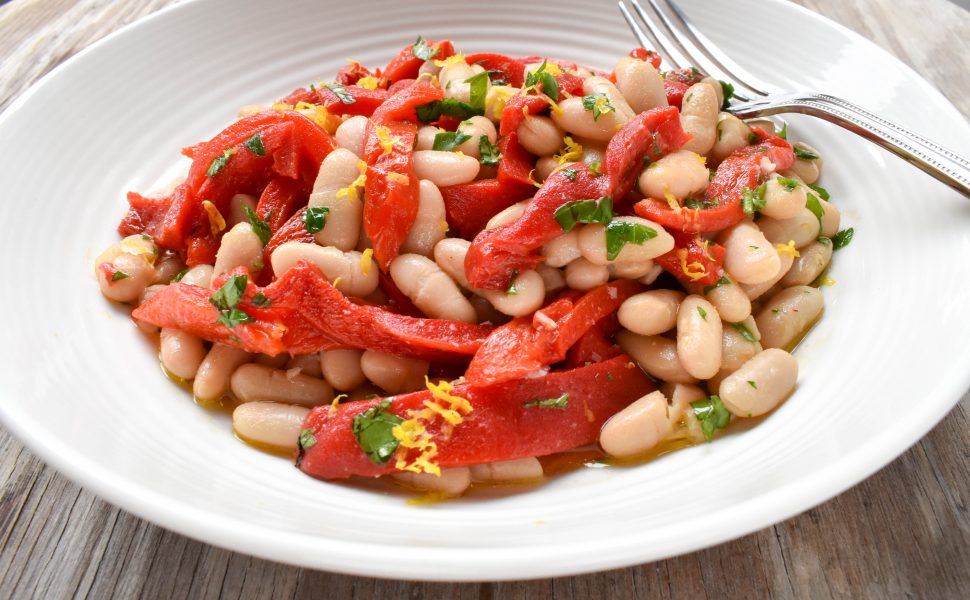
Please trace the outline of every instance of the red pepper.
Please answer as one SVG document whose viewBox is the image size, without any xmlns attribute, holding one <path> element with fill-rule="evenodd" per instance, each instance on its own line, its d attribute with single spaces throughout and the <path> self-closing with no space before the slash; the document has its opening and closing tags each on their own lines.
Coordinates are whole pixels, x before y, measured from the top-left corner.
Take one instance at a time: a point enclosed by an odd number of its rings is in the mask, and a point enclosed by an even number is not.
<svg viewBox="0 0 970 600">
<path fill-rule="evenodd" d="M 682 208 L 672 209 L 666 201 L 650 198 L 638 202 L 634 207 L 637 214 L 671 229 L 692 233 L 718 231 L 734 225 L 745 217 L 742 206 L 742 200 L 745 189 L 754 189 L 765 180 L 761 162 L 766 159 L 775 165 L 777 171 L 788 169 L 794 162 L 793 150 L 787 141 L 755 128 L 755 132 L 761 139 L 760 143 L 737 150 L 720 163 L 704 194 L 704 201 L 699 209 Z"/>
<path fill-rule="evenodd" d="M 564 94 L 568 94 L 572 96 L 580 96 L 584 95 L 583 90 L 583 79 L 577 75 L 563 71 L 559 74 L 554 76 L 558 86 L 560 96 Z"/>
<path fill-rule="evenodd" d="M 629 54 L 630 57 L 645 61 L 651 64 L 654 68 L 659 69 L 661 62 L 661 56 L 656 52 L 651 50 L 647 50 L 643 47 L 633 48 Z"/>
<path fill-rule="evenodd" d="M 522 87 L 524 80 L 524 72 L 525 64 L 519 60 L 502 54 L 486 53 L 478 53 L 465 56 L 465 61 L 470 65 L 479 64 L 488 72 L 497 71 L 501 73 L 501 78 L 505 80 L 508 85 L 515 87 Z"/>
<path fill-rule="evenodd" d="M 444 468 L 553 454 L 595 442 L 605 421 L 634 401 L 655 389 L 655 385 L 624 355 L 597 364 L 532 379 L 522 379 L 491 386 L 456 386 L 451 393 L 467 399 L 474 408 L 458 426 L 445 428 L 438 419 L 426 426 L 439 451 L 434 463 Z M 323 479 L 342 479 L 353 475 L 376 476 L 396 471 L 393 457 L 385 464 L 374 463 L 362 450 L 352 430 L 353 418 L 376 405 L 383 399 L 373 399 L 343 404 L 336 407 L 320 406 L 311 411 L 302 425 L 315 437 L 315 443 L 302 451 L 296 463 L 306 474 Z M 422 411 L 425 402 L 434 399 L 429 390 L 394 397 L 387 411 L 405 419 L 410 417 L 409 411 Z M 563 397 L 567 397 L 562 407 L 527 406 L 532 402 Z M 416 451 L 412 450 L 407 458 L 412 460 Z"/>
<path fill-rule="evenodd" d="M 497 145 L 501 154 L 501 158 L 498 165 L 497 178 L 501 183 L 515 183 L 533 187 L 532 171 L 534 170 L 536 161 L 534 157 L 519 143 L 517 133 L 513 131 L 498 140 Z"/>
<path fill-rule="evenodd" d="M 439 88 L 431 85 L 424 81 L 417 81 L 409 86 L 393 91 L 386 101 L 374 112 L 372 120 L 378 123 L 384 123 L 392 121 L 409 121 L 414 123 L 418 122 L 416 111 L 417 107 L 436 101 L 440 101 L 443 97 L 443 91 Z"/>
<path fill-rule="evenodd" d="M 673 250 L 654 259 L 663 269 L 671 274 L 684 284 L 696 284 L 704 286 L 714 285 L 719 279 L 723 273 L 722 266 L 726 249 L 722 246 L 698 235 L 693 236 L 674 231 L 673 235 L 675 240 L 675 246 Z"/>
<path fill-rule="evenodd" d="M 589 67 L 570 61 L 552 58 L 537 56 L 530 56 L 518 59 L 527 65 L 539 63 L 546 61 L 560 67 L 561 69 L 575 71 L 581 69 L 588 71 L 599 76 L 607 77 L 608 73 L 599 69 Z"/>
<path fill-rule="evenodd" d="M 622 350 L 610 341 L 603 328 L 598 324 L 586 332 L 568 352 L 564 368 L 577 368 L 591 363 L 595 363 L 610 359 L 622 354 Z"/>
<path fill-rule="evenodd" d="M 385 102 L 390 95 L 387 90 L 379 88 L 373 90 L 348 84 L 341 92 L 352 97 L 353 102 L 345 103 L 335 91 L 326 86 L 318 87 L 316 91 L 319 97 L 316 103 L 322 104 L 331 114 L 340 115 L 352 115 L 371 116 L 379 106 Z"/>
<path fill-rule="evenodd" d="M 486 385 L 528 376 L 565 359 L 569 349 L 600 320 L 616 312 L 622 302 L 639 291 L 642 287 L 635 281 L 619 280 L 596 287 L 577 299 L 568 297 L 560 298 L 534 315 L 519 317 L 493 331 L 475 354 L 465 374 L 466 382 L 475 385 Z"/>
<path fill-rule="evenodd" d="M 550 107 L 548 96 L 541 94 L 536 95 L 514 96 L 508 100 L 502 112 L 499 134 L 503 136 L 516 132 L 517 128 L 525 119 L 526 114 L 531 115 L 537 115 Z"/>
<path fill-rule="evenodd" d="M 410 298 L 401 291 L 394 282 L 389 273 L 382 271 L 378 271 L 379 283 L 381 289 L 387 297 L 387 301 L 383 308 L 398 314 L 421 318 L 425 316 L 423 312 L 414 305 Z"/>
<path fill-rule="evenodd" d="M 420 67 L 425 61 L 414 56 L 413 46 L 409 45 L 402 49 L 388 64 L 383 72 L 383 76 L 393 83 L 401 79 L 414 79 L 418 76 Z M 431 40 L 424 40 L 432 50 L 438 50 L 433 55 L 432 60 L 444 60 L 454 54 L 454 48 L 451 41 L 445 40 L 438 42 Z"/>
<path fill-rule="evenodd" d="M 532 253 L 546 242 L 563 233 L 563 229 L 554 216 L 555 211 L 567 202 L 583 199 L 596 199 L 606 194 L 609 184 L 609 178 L 592 174 L 585 165 L 575 164 L 569 171 L 574 180 L 562 169 L 550 176 L 536 193 L 522 217 L 507 225 L 483 231 L 475 237 L 466 256 L 465 267 L 471 286 L 482 289 L 506 289 L 515 272 L 533 269 L 541 261 L 541 257 Z"/>
<path fill-rule="evenodd" d="M 310 191 L 308 186 L 302 181 L 281 177 L 275 177 L 268 184 L 261 195 L 255 212 L 259 217 L 267 222 L 272 233 L 279 230 L 286 222 L 307 200 Z"/>
<path fill-rule="evenodd" d="M 425 319 L 396 314 L 377 307 L 357 305 L 331 285 L 316 267 L 302 261 L 261 290 L 250 279 L 243 301 L 238 307 L 257 320 L 230 328 L 216 322 L 220 313 L 208 300 L 229 276 L 247 272 L 242 267 L 217 279 L 211 289 L 177 283 L 166 287 L 132 312 L 133 317 L 159 326 L 182 330 L 207 340 L 237 346 L 249 351 L 274 355 L 284 352 L 303 354 L 339 347 L 361 348 L 436 361 L 460 361 L 473 354 L 491 331 L 491 327 L 444 320 Z M 258 307 L 251 304 L 252 298 L 260 290 L 270 301 L 269 306 Z"/>
<path fill-rule="evenodd" d="M 356 85 L 361 78 L 375 76 L 381 79 L 379 72 L 376 75 L 367 68 L 356 61 L 351 61 L 350 64 L 346 65 L 338 70 L 335 79 L 336 82 L 346 86 L 351 85 Z M 379 81 L 378 88 L 385 88 L 387 84 L 387 80 Z"/>
<path fill-rule="evenodd" d="M 643 169 L 645 159 L 656 160 L 669 153 L 677 150 L 691 138 L 684 132 L 681 125 L 679 112 L 674 107 L 658 107 L 639 114 L 624 125 L 609 141 L 604 158 L 605 170 L 611 180 L 611 194 L 615 201 L 622 202 L 632 189 L 637 178 Z"/>
<path fill-rule="evenodd" d="M 535 189 L 532 185 L 513 182 L 502 182 L 497 179 L 486 179 L 463 184 L 440 188 L 444 200 L 448 225 L 464 238 L 470 239 L 482 229 L 489 219 L 502 210 L 532 195 Z"/>
<path fill-rule="evenodd" d="M 690 87 L 699 82 L 704 78 L 704 74 L 695 68 L 686 68 L 668 71 L 664 75 L 664 88 L 669 105 L 680 108 L 682 103 L 683 96 Z"/>
<path fill-rule="evenodd" d="M 412 150 L 416 137 L 416 125 L 400 122 L 387 122 L 383 126 L 368 121 L 365 132 L 365 157 L 367 164 L 363 218 L 364 229 L 374 248 L 374 256 L 382 270 L 386 271 L 390 263 L 397 255 L 417 215 L 419 184 L 412 165 Z M 381 127 L 393 144 L 389 152 L 385 152 L 377 133 L 377 127 Z"/>
</svg>

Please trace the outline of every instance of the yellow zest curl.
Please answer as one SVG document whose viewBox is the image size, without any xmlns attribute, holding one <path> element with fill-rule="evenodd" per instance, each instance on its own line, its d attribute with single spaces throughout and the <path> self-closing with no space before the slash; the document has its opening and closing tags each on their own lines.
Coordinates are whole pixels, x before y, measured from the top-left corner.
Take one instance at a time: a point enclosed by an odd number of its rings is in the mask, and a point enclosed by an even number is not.
<svg viewBox="0 0 970 600">
<path fill-rule="evenodd" d="M 583 149 L 582 145 L 576 142 L 569 136 L 565 136 L 564 139 L 565 146 L 553 157 L 559 165 L 563 165 L 572 162 L 580 161 L 582 159 Z"/>
<path fill-rule="evenodd" d="M 406 175 L 398 173 L 392 172 L 388 172 L 386 177 L 389 182 L 393 182 L 398 183 L 402 185 L 409 186 L 410 184 L 410 178 Z"/>
<path fill-rule="evenodd" d="M 334 397 L 329 410 L 330 414 L 336 413 L 341 400 L 348 397 L 348 394 L 339 394 Z"/>
<path fill-rule="evenodd" d="M 374 90 L 377 88 L 379 81 L 378 79 L 372 76 L 366 76 L 359 79 L 356 84 L 359 87 L 370 90 Z"/>
<path fill-rule="evenodd" d="M 680 262 L 680 264 L 683 274 L 692 280 L 698 280 L 708 275 L 704 265 L 696 261 L 689 263 L 686 262 L 687 254 L 686 249 L 682 249 L 677 252 Z"/>
<path fill-rule="evenodd" d="M 372 248 L 367 248 L 362 252 L 361 257 L 361 269 L 364 276 L 368 276 L 370 272 L 372 264 L 372 257 L 374 252 Z"/>
<path fill-rule="evenodd" d="M 799 251 L 796 248 L 793 240 L 789 240 L 788 244 L 776 244 L 776 247 L 779 254 L 785 254 L 793 258 L 798 258 L 800 255 Z"/>
<path fill-rule="evenodd" d="M 433 61 L 435 65 L 443 68 L 449 66 L 460 64 L 467 64 L 464 57 L 463 53 L 457 53 L 447 58 L 442 60 L 435 60 Z"/>
<path fill-rule="evenodd" d="M 390 129 L 386 126 L 381 125 L 375 128 L 375 133 L 381 146 L 383 151 L 382 154 L 390 154 L 393 150 L 394 145 L 397 144 L 403 148 L 403 144 L 399 138 L 392 136 Z"/>
<path fill-rule="evenodd" d="M 669 206 L 672 210 L 679 211 L 681 208 L 680 204 L 677 198 L 672 193 L 669 188 L 664 191 L 664 197 Z"/>
<path fill-rule="evenodd" d="M 346 198 L 354 200 L 358 200 L 358 195 L 357 188 L 363 188 L 366 183 L 366 174 L 361 174 L 348 186 L 337 191 L 335 197 L 338 198 Z"/>
<path fill-rule="evenodd" d="M 425 383 L 433 398 L 422 403 L 426 408 L 419 411 L 408 411 L 409 419 L 392 428 L 392 435 L 400 442 L 396 455 L 395 468 L 417 473 L 424 472 L 440 476 L 440 468 L 434 461 L 438 453 L 437 445 L 428 431 L 428 425 L 440 417 L 449 426 L 454 427 L 463 423 L 463 415 L 470 414 L 473 410 L 471 403 L 465 398 L 453 394 L 454 387 L 446 380 L 434 385 L 426 376 Z M 410 450 L 418 450 L 418 456 L 408 463 L 407 456 Z"/>
<path fill-rule="evenodd" d="M 216 236 L 226 228 L 226 221 L 216 206 L 210 200 L 203 200 L 202 206 L 206 213 L 208 218 L 211 232 L 213 236 Z"/>
</svg>

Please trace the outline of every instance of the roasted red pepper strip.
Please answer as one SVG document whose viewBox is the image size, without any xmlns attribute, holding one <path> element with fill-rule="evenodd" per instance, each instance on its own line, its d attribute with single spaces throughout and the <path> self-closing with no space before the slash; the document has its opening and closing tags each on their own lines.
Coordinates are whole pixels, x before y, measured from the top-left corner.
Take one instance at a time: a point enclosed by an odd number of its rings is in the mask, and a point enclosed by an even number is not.
<svg viewBox="0 0 970 600">
<path fill-rule="evenodd" d="M 568 352 L 564 368 L 575 368 L 583 366 L 589 363 L 595 363 L 610 359 L 623 353 L 621 349 L 610 341 L 601 327 L 597 326 L 587 331 Z"/>
<path fill-rule="evenodd" d="M 683 96 L 690 87 L 699 82 L 704 78 L 704 74 L 695 68 L 686 68 L 668 71 L 664 75 L 664 86 L 665 92 L 669 105 L 680 108 L 682 103 Z"/>
<path fill-rule="evenodd" d="M 641 287 L 636 281 L 619 280 L 594 288 L 575 301 L 565 297 L 536 312 L 538 316 L 519 317 L 493 331 L 476 353 L 465 374 L 466 382 L 475 385 L 486 385 L 528 376 L 564 359 L 569 349 L 589 330 L 599 321 L 617 311 L 622 302 L 639 291 Z"/>
<path fill-rule="evenodd" d="M 470 65 L 479 64 L 485 69 L 490 72 L 497 71 L 501 73 L 501 78 L 505 80 L 508 85 L 515 87 L 522 87 L 524 80 L 524 71 L 525 65 L 522 61 L 505 55 L 492 53 L 478 53 L 464 56 L 466 63 Z M 494 80 L 496 77 L 489 77 Z"/>
<path fill-rule="evenodd" d="M 215 281 L 212 289 L 182 284 L 171 284 L 133 311 L 133 317 L 159 326 L 179 329 L 209 340 L 237 346 L 249 351 L 275 355 L 281 352 L 304 354 L 337 347 L 369 349 L 435 361 L 460 361 L 475 353 L 490 331 L 490 327 L 452 321 L 416 318 L 392 313 L 377 307 L 357 305 L 331 285 L 317 268 L 302 261 L 260 291 L 271 301 L 268 307 L 256 307 L 249 303 L 258 289 L 251 281 L 240 308 L 257 320 L 231 328 L 216 323 L 219 312 L 208 299 L 225 278 Z M 246 272 L 240 268 L 232 274 Z"/>
<path fill-rule="evenodd" d="M 421 66 L 425 60 L 415 57 L 412 44 L 402 49 L 388 64 L 382 75 L 392 83 L 402 79 L 412 79 L 417 78 Z M 444 60 L 454 54 L 454 48 L 451 41 L 445 40 L 438 42 L 431 40 L 424 40 L 432 50 L 438 50 L 432 55 L 432 60 Z"/>
<path fill-rule="evenodd" d="M 382 123 L 394 121 L 409 121 L 413 123 L 418 123 L 416 111 L 417 107 L 436 101 L 440 101 L 443 97 L 443 91 L 439 88 L 431 85 L 424 81 L 418 81 L 392 92 L 388 99 L 375 111 L 372 118 L 375 122 Z"/>
<path fill-rule="evenodd" d="M 566 94 L 574 96 L 583 96 L 583 78 L 571 73 L 565 72 L 553 76 L 557 83 L 560 95 Z"/>
<path fill-rule="evenodd" d="M 609 182 L 607 177 L 593 175 L 585 165 L 575 164 L 572 168 L 573 180 L 562 170 L 551 175 L 537 192 L 522 217 L 507 225 L 483 231 L 474 238 L 465 260 L 465 269 L 472 287 L 483 289 L 506 289 L 515 272 L 533 269 L 542 258 L 532 253 L 543 244 L 564 232 L 554 216 L 555 211 L 567 202 L 583 199 L 594 199 L 603 196 L 607 190 Z"/>
<path fill-rule="evenodd" d="M 705 239 L 698 235 L 692 236 L 678 232 L 674 232 L 675 248 L 669 252 L 656 258 L 655 261 L 666 271 L 671 274 L 684 284 L 713 285 L 717 282 L 723 273 L 722 267 L 725 251 L 724 247 L 712 241 Z"/>
<path fill-rule="evenodd" d="M 533 187 L 532 171 L 535 169 L 536 159 L 519 143 L 517 133 L 513 131 L 498 140 L 497 145 L 501 155 L 497 172 L 497 179 L 504 183 L 515 183 Z"/>
<path fill-rule="evenodd" d="M 607 361 L 567 371 L 551 373 L 543 377 L 517 380 L 491 386 L 456 386 L 451 393 L 466 398 L 474 409 L 446 435 L 439 419 L 427 426 L 437 446 L 438 454 L 434 462 L 443 468 L 552 454 L 595 442 L 604 421 L 655 388 L 654 384 L 624 355 Z M 353 418 L 378 404 L 381 398 L 343 404 L 331 410 L 330 406 L 316 407 L 306 418 L 303 426 L 315 437 L 315 443 L 303 451 L 297 462 L 300 469 L 311 476 L 323 479 L 343 479 L 354 475 L 377 476 L 395 471 L 395 458 L 381 465 L 370 460 L 360 446 L 352 430 Z M 410 418 L 409 411 L 422 411 L 425 402 L 434 399 L 428 390 L 394 397 L 388 411 L 404 419 Z M 562 408 L 526 406 L 529 402 L 564 397 L 569 397 Z"/>
<path fill-rule="evenodd" d="M 503 136 L 516 132 L 517 128 L 524 120 L 526 115 L 536 115 L 548 109 L 550 105 L 548 97 L 542 94 L 534 95 L 514 96 L 508 100 L 502 112 L 499 133 Z"/>
<path fill-rule="evenodd" d="M 531 196 L 536 191 L 533 185 L 513 182 L 503 182 L 496 179 L 486 179 L 464 184 L 444 187 L 440 189 L 444 200 L 448 225 L 464 238 L 471 238 L 480 231 L 491 217 L 507 207 Z"/>
<path fill-rule="evenodd" d="M 261 195 L 255 212 L 262 219 L 267 222 L 272 233 L 279 230 L 286 222 L 307 200 L 309 192 L 308 186 L 302 181 L 281 177 L 276 177 L 270 181 Z"/>
<path fill-rule="evenodd" d="M 322 104 L 331 114 L 340 115 L 350 115 L 371 116 L 377 108 L 383 104 L 390 95 L 387 90 L 378 88 L 373 90 L 352 85 L 345 86 L 341 93 L 350 96 L 354 101 L 346 104 L 335 91 L 325 85 L 316 89 L 319 99 L 316 103 Z"/>
<path fill-rule="evenodd" d="M 609 141 L 604 158 L 605 171 L 611 180 L 611 195 L 617 203 L 626 198 L 643 168 L 645 159 L 656 160 L 669 153 L 677 150 L 690 139 L 690 135 L 684 132 L 681 125 L 679 112 L 674 107 L 658 107 L 639 114 L 624 125 Z"/>
<path fill-rule="evenodd" d="M 793 150 L 788 142 L 775 136 L 769 136 L 764 131 L 754 128 L 761 141 L 757 144 L 739 149 L 721 162 L 704 194 L 705 202 L 713 206 L 706 208 L 671 208 L 666 201 L 650 198 L 638 202 L 634 207 L 637 214 L 671 229 L 692 233 L 718 231 L 734 225 L 745 217 L 742 206 L 743 193 L 747 189 L 755 189 L 765 178 L 762 161 L 770 161 L 778 172 L 787 169 L 794 163 Z"/>
<path fill-rule="evenodd" d="M 378 70 L 378 74 L 374 74 L 367 68 L 356 61 L 350 61 L 350 64 L 346 65 L 338 70 L 335 79 L 336 82 L 346 86 L 349 85 L 356 85 L 361 78 L 374 76 L 379 78 L 378 88 L 385 88 L 387 83 L 386 80 L 382 81 Z"/>
<path fill-rule="evenodd" d="M 564 70 L 576 71 L 582 69 L 599 76 L 607 77 L 608 73 L 599 69 L 589 67 L 570 61 L 552 58 L 537 56 L 531 56 L 518 59 L 527 65 L 541 63 L 544 61 L 555 64 Z"/>
<path fill-rule="evenodd" d="M 367 164 L 363 218 L 364 229 L 374 248 L 374 256 L 382 270 L 386 271 L 390 263 L 398 254 L 417 215 L 419 184 L 412 165 L 412 150 L 416 136 L 416 125 L 400 122 L 388 122 L 380 125 L 369 120 L 365 130 L 365 157 Z M 391 145 L 390 149 L 383 147 L 381 138 Z"/>
<path fill-rule="evenodd" d="M 645 61 L 651 64 L 654 68 L 659 69 L 661 62 L 661 56 L 654 51 L 646 49 L 642 47 L 638 47 L 633 49 L 629 54 L 630 57 Z"/>
</svg>

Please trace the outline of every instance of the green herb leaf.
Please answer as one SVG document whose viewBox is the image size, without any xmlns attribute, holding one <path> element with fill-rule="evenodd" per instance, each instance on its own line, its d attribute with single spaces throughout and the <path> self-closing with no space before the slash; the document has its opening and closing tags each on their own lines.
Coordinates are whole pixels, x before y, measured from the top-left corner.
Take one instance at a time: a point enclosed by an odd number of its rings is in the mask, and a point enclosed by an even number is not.
<svg viewBox="0 0 970 600">
<path fill-rule="evenodd" d="M 436 151 L 452 151 L 466 141 L 470 140 L 471 136 L 459 131 L 454 132 L 444 132 L 436 134 L 434 140 L 432 149 Z"/>
<path fill-rule="evenodd" d="M 713 395 L 705 399 L 693 402 L 691 404 L 694 414 L 701 426 L 702 433 L 704 434 L 706 440 L 710 441 L 717 430 L 722 429 L 728 425 L 730 421 L 730 414 L 717 394 Z"/>
<path fill-rule="evenodd" d="M 440 101 L 435 101 L 422 105 L 416 107 L 417 118 L 423 123 L 430 123 L 438 120 L 442 116 L 450 116 L 465 120 L 473 116 L 479 115 L 483 114 L 484 110 L 479 110 L 466 103 L 450 98 L 446 98 Z"/>
<path fill-rule="evenodd" d="M 604 174 L 601 172 L 602 165 L 600 161 L 594 161 L 588 165 L 588 170 L 594 177 L 598 177 Z"/>
<path fill-rule="evenodd" d="M 564 231 L 568 232 L 578 223 L 598 223 L 606 225 L 613 220 L 612 197 L 606 196 L 596 200 L 580 200 L 569 202 L 559 207 L 554 213 L 554 217 Z"/>
<path fill-rule="evenodd" d="M 329 214 L 329 207 L 310 207 L 304 212 L 303 219 L 305 228 L 308 232 L 313 233 L 319 232 L 325 227 L 327 215 Z"/>
<path fill-rule="evenodd" d="M 543 71 L 539 76 L 539 78 L 543 92 L 554 102 L 558 102 L 559 98 L 559 89 L 558 84 L 555 79 L 550 73 Z"/>
<path fill-rule="evenodd" d="M 244 142 L 244 146 L 254 153 L 257 156 L 261 157 L 266 155 L 265 150 L 260 133 L 257 133 Z"/>
<path fill-rule="evenodd" d="M 489 77 L 487 72 L 481 72 L 465 80 L 465 82 L 470 84 L 470 90 L 469 105 L 474 109 L 484 111 L 485 107 L 486 98 L 489 82 Z"/>
<path fill-rule="evenodd" d="M 596 93 L 582 97 L 582 104 L 585 110 L 592 111 L 595 122 L 603 114 L 615 112 L 615 109 L 610 102 L 608 97 L 602 93 Z"/>
<path fill-rule="evenodd" d="M 748 134 L 747 139 L 747 140 L 750 146 L 751 145 L 758 143 L 759 139 L 760 139 L 758 135 L 758 134 L 753 131 Z"/>
<path fill-rule="evenodd" d="M 818 160 L 819 156 L 813 152 L 803 149 L 799 147 L 793 147 L 794 154 L 797 159 L 808 160 Z"/>
<path fill-rule="evenodd" d="M 647 226 L 637 223 L 625 221 L 618 221 L 614 220 L 607 225 L 605 234 L 606 236 L 607 260 L 615 260 L 623 248 L 627 243 L 632 244 L 641 245 L 648 240 L 658 236 L 657 231 Z"/>
<path fill-rule="evenodd" d="M 747 327 L 740 323 L 731 323 L 731 326 L 747 341 L 752 344 L 757 343 L 757 340 Z"/>
<path fill-rule="evenodd" d="M 821 236 L 819 236 L 816 241 L 824 245 L 832 245 L 833 243 L 831 239 L 827 237 Z"/>
<path fill-rule="evenodd" d="M 715 199 L 711 200 L 702 200 L 695 198 L 687 198 L 684 202 L 684 207 L 690 209 L 710 209 L 719 206 L 719 202 Z"/>
<path fill-rule="evenodd" d="M 523 404 L 524 407 L 552 408 L 562 410 L 567 408 L 569 404 L 569 394 L 564 394 L 559 397 L 539 400 L 530 401 Z"/>
<path fill-rule="evenodd" d="M 270 299 L 261 292 L 257 292 L 254 296 L 251 302 L 252 305 L 258 307 L 263 308 L 271 306 L 272 303 Z"/>
<path fill-rule="evenodd" d="M 854 228 L 848 228 L 840 231 L 834 235 L 832 241 L 834 250 L 838 250 L 847 246 L 852 240 L 854 236 Z"/>
<path fill-rule="evenodd" d="M 506 295 L 518 295 L 518 292 L 515 281 L 514 276 L 509 285 L 505 291 Z"/>
<path fill-rule="evenodd" d="M 493 85 L 509 85 L 507 80 L 504 72 L 500 70 L 496 70 L 488 70 L 487 73 Z"/>
<path fill-rule="evenodd" d="M 777 137 L 787 140 L 787 122 L 785 122 L 781 131 L 778 132 Z"/>
<path fill-rule="evenodd" d="M 226 149 L 225 151 L 214 159 L 206 172 L 206 176 L 213 177 L 219 173 L 226 165 L 231 157 L 235 152 L 235 149 Z"/>
<path fill-rule="evenodd" d="M 240 324 L 245 323 L 255 322 L 255 319 L 240 309 L 236 308 L 221 311 L 219 316 L 216 322 L 225 325 L 230 328 L 232 328 Z"/>
<path fill-rule="evenodd" d="M 808 193 L 807 196 L 806 206 L 817 218 L 820 224 L 821 225 L 824 214 L 824 209 L 821 204 L 819 199 L 813 193 Z"/>
<path fill-rule="evenodd" d="M 721 276 L 715 284 L 709 286 L 703 287 L 703 294 L 708 294 L 715 289 L 721 286 L 726 285 L 731 285 L 731 281 L 725 276 Z"/>
<path fill-rule="evenodd" d="M 501 158 L 501 154 L 497 145 L 491 143 L 487 136 L 481 135 L 479 139 L 480 163 L 486 166 L 496 166 Z"/>
<path fill-rule="evenodd" d="M 331 90 L 339 99 L 344 104 L 352 104 L 356 102 L 356 99 L 347 90 L 342 84 L 336 83 L 325 83 L 325 87 Z"/>
<path fill-rule="evenodd" d="M 111 282 L 114 282 L 125 279 L 131 277 L 126 273 L 119 270 L 115 270 L 110 279 Z"/>
<path fill-rule="evenodd" d="M 440 49 L 429 46 L 422 36 L 418 36 L 416 43 L 412 47 L 412 51 L 415 57 L 422 60 L 429 60 L 439 53 Z"/>
<path fill-rule="evenodd" d="M 573 168 L 568 169 L 562 169 L 560 172 L 565 176 L 572 182 L 576 181 L 577 174 L 577 170 Z"/>
<path fill-rule="evenodd" d="M 385 399 L 369 409 L 354 417 L 352 421 L 352 431 L 362 449 L 371 461 L 377 464 L 386 464 L 399 445 L 399 441 L 394 436 L 392 432 L 393 428 L 403 422 L 403 419 L 387 411 L 391 404 L 391 400 Z"/>
<path fill-rule="evenodd" d="M 301 448 L 306 449 L 312 448 L 316 443 L 317 440 L 310 429 L 303 429 L 299 435 L 299 444 Z"/>
<path fill-rule="evenodd" d="M 181 271 L 174 277 L 172 281 L 176 283 L 182 281 L 182 280 L 186 275 L 189 271 L 189 269 L 187 268 Z"/>
<path fill-rule="evenodd" d="M 800 182 L 795 179 L 778 176 L 776 179 L 779 185 L 789 191 L 793 191 L 799 186 Z"/>
<path fill-rule="evenodd" d="M 818 194 L 820 198 L 827 201 L 830 199 L 830 195 L 828 191 L 824 188 L 820 186 L 812 184 L 809 184 L 808 188 L 810 188 Z"/>
<path fill-rule="evenodd" d="M 706 310 L 702 307 L 701 306 L 697 306 L 697 312 L 705 322 L 707 319 L 707 314 Z"/>
<path fill-rule="evenodd" d="M 225 282 L 210 298 L 210 302 L 219 310 L 227 310 L 233 308 L 239 304 L 245 293 L 248 281 L 248 276 L 243 274 L 230 277 Z"/>
<path fill-rule="evenodd" d="M 752 380 L 747 380 L 747 383 L 754 389 L 758 389 L 757 386 L 756 382 Z"/>
<path fill-rule="evenodd" d="M 543 60 L 542 64 L 536 69 L 534 71 L 528 72 L 526 74 L 524 85 L 526 88 L 534 86 L 538 84 L 539 80 L 539 75 L 544 72 L 547 66 L 547 61 Z"/>
<path fill-rule="evenodd" d="M 719 80 L 722 90 L 723 94 L 723 98 L 722 109 L 725 110 L 729 107 L 731 99 L 733 98 L 735 91 L 733 84 L 723 81 Z"/>
<path fill-rule="evenodd" d="M 753 190 L 747 187 L 743 192 L 742 199 L 742 206 L 743 212 L 747 215 L 752 215 L 755 211 L 763 209 L 765 205 L 765 194 L 766 184 L 763 183 Z"/>
<path fill-rule="evenodd" d="M 252 210 L 247 206 L 243 206 L 244 211 L 254 232 L 265 247 L 272 235 L 270 228 L 267 222 L 262 219 Z M 267 214 L 267 219 L 270 217 Z"/>
</svg>

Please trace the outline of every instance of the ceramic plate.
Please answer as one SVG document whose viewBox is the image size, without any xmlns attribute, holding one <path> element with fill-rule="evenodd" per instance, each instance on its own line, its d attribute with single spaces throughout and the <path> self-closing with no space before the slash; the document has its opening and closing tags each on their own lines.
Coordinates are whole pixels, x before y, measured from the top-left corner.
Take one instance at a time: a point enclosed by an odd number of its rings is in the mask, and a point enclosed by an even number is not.
<svg viewBox="0 0 970 600">
<path fill-rule="evenodd" d="M 792 117 L 789 135 L 820 149 L 826 161 L 823 179 L 856 239 L 835 261 L 825 317 L 797 351 L 802 373 L 797 393 L 758 427 L 633 468 L 580 469 L 519 493 L 411 507 L 400 495 L 311 480 L 282 459 L 260 453 L 234 439 L 227 415 L 201 409 L 160 373 L 155 351 L 120 309 L 102 299 L 92 274 L 92 259 L 117 237 L 113 229 L 125 210 L 125 191 L 150 189 L 183 169 L 177 150 L 221 130 L 241 105 L 269 101 L 311 81 L 331 77 L 348 56 L 378 66 L 418 35 L 451 38 L 464 50 L 557 56 L 607 69 L 635 44 L 612 2 L 560 0 L 554 4 L 501 1 L 459 5 L 448 1 L 339 3 L 305 0 L 283 3 L 254 0 L 195 0 L 161 11 L 87 49 L 36 84 L 0 117 L 0 136 L 6 149 L 0 170 L 4 191 L 0 248 L 7 259 L 4 342 L 0 348 L 0 414 L 5 425 L 53 467 L 114 504 L 170 529 L 220 546 L 279 561 L 340 572 L 410 579 L 519 579 L 588 572 L 669 557 L 734 538 L 802 512 L 857 483 L 903 452 L 946 414 L 970 384 L 969 260 L 970 250 L 970 203 L 889 154 L 820 121 Z M 740 0 L 714 14 L 698 0 L 683 3 L 701 28 L 755 74 L 782 87 L 822 89 L 848 98 L 970 155 L 970 128 L 956 110 L 917 74 L 858 36 L 812 13 L 779 1 Z M 757 14 L 757 44 L 751 43 L 750 14 Z"/>
</svg>

